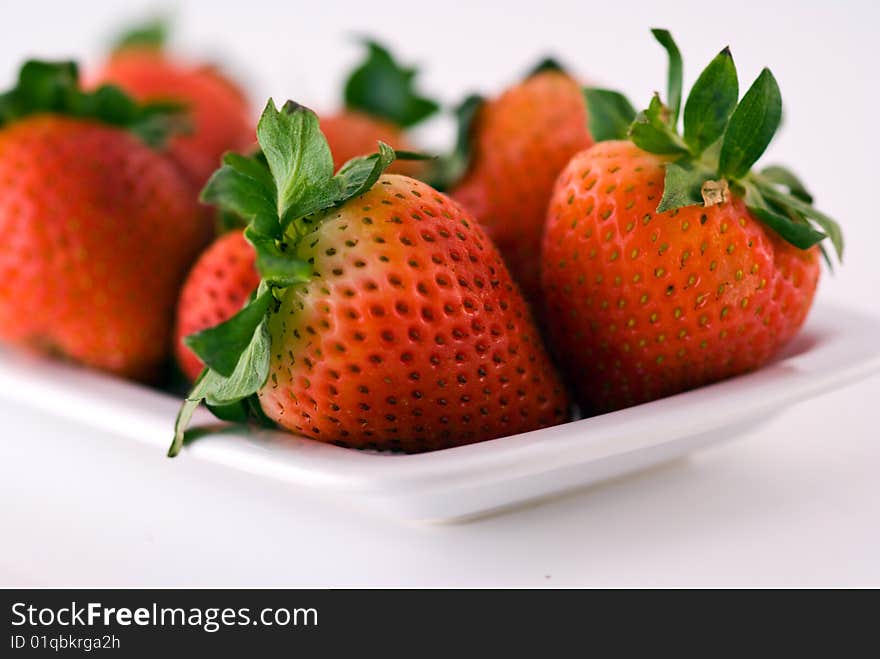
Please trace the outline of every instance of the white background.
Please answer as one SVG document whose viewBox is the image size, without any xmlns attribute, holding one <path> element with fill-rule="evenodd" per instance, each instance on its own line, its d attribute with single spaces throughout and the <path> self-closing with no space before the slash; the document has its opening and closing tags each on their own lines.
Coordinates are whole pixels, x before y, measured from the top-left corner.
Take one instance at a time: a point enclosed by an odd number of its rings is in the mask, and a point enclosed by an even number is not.
<svg viewBox="0 0 880 659">
<path fill-rule="evenodd" d="M 180 460 L 170 463 L 147 448 L 0 403 L 0 585 L 278 585 L 301 586 L 388 585 L 880 585 L 880 445 L 872 403 L 880 394 L 880 377 L 790 409 L 740 441 L 667 467 L 523 510 L 469 524 L 435 527 L 402 526 L 280 485 L 258 483 L 225 469 Z M 224 63 L 245 83 L 259 107 L 269 95 L 294 98 L 319 110 L 334 109 L 343 73 L 360 55 L 350 36 L 372 34 L 390 43 L 402 58 L 423 64 L 425 89 L 452 103 L 468 90 L 498 91 L 547 53 L 554 53 L 585 79 L 624 90 L 640 104 L 665 85 L 665 55 L 647 32 L 652 25 L 671 28 L 685 56 L 686 85 L 724 44 L 731 46 L 744 90 L 764 64 L 773 68 L 786 101 L 785 126 L 765 159 L 787 163 L 809 183 L 819 206 L 842 222 L 848 242 L 845 266 L 822 282 L 820 296 L 878 313 L 880 218 L 876 201 L 879 97 L 875 45 L 880 10 L 875 2 L 639 2 L 380 2 L 240 2 L 169 2 L 177 21 L 176 44 Z M 76 57 L 94 63 L 115 26 L 158 6 L 154 3 L 79 2 L 2 2 L 0 32 L 0 80 L 6 88 L 23 56 Z M 440 122 L 422 131 L 428 144 L 437 144 L 449 129 Z"/>
</svg>

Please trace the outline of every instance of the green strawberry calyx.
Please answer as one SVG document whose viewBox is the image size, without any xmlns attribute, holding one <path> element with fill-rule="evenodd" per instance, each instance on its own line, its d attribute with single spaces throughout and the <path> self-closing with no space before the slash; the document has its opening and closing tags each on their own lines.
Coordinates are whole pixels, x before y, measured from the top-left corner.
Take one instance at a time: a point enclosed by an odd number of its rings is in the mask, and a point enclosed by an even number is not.
<svg viewBox="0 0 880 659">
<path fill-rule="evenodd" d="M 657 207 L 657 213 L 694 205 L 709 206 L 727 201 L 732 193 L 743 198 L 749 210 L 767 226 L 788 242 L 803 250 L 818 244 L 829 266 L 831 261 L 821 241 L 829 238 L 839 261 L 843 254 L 843 236 L 838 223 L 814 207 L 812 197 L 798 178 L 783 166 L 771 166 L 758 171 L 751 170 L 774 137 L 782 119 L 782 100 L 777 82 L 769 69 L 764 68 L 740 100 L 737 72 L 729 48 L 724 48 L 708 65 L 696 80 L 682 109 L 682 56 L 668 30 L 655 29 L 651 32 L 669 54 L 668 81 L 665 103 L 656 92 L 646 109 L 637 113 L 630 102 L 619 92 L 588 87 L 584 91 L 589 113 L 590 130 L 596 142 L 627 139 L 645 151 L 672 158 L 665 166 L 664 194 Z M 679 131 L 679 117 L 682 116 L 683 131 Z"/>
<path fill-rule="evenodd" d="M 539 74 L 547 72 L 567 73 L 566 68 L 556 58 L 551 55 L 548 55 L 536 63 L 527 74 L 526 79 L 530 78 Z"/>
<path fill-rule="evenodd" d="M 167 44 L 170 30 L 168 17 L 158 16 L 137 24 L 127 27 L 113 41 L 111 52 L 115 54 L 130 49 L 163 50 Z"/>
<path fill-rule="evenodd" d="M 473 153 L 473 126 L 478 113 L 485 102 L 485 98 L 477 94 L 470 94 L 451 110 L 456 122 L 456 137 L 453 148 L 448 152 L 435 160 L 428 172 L 424 177 L 431 186 L 442 191 L 448 190 L 463 177 L 470 166 Z"/>
<path fill-rule="evenodd" d="M 150 147 L 161 148 L 171 136 L 187 131 L 189 126 L 181 105 L 170 103 L 138 103 L 116 86 L 104 85 L 88 92 L 80 87 L 78 67 L 74 61 L 55 62 L 30 60 L 21 67 L 16 85 L 10 90 L 0 95 L 0 128 L 31 115 L 49 113 L 94 120 L 132 132 Z"/>
<path fill-rule="evenodd" d="M 344 99 L 345 107 L 385 120 L 401 128 L 409 128 L 423 121 L 436 113 L 441 108 L 437 102 L 418 93 L 414 83 L 418 72 L 416 68 L 401 65 L 387 49 L 374 40 L 364 39 L 363 43 L 367 50 L 366 58 L 349 74 L 344 87 Z"/>
<path fill-rule="evenodd" d="M 185 342 L 200 358 L 206 366 L 183 404 L 176 420 L 174 438 L 168 452 L 169 457 L 177 456 L 183 445 L 185 431 L 195 410 L 202 401 L 221 419 L 235 421 L 254 420 L 265 421 L 255 394 L 268 379 L 270 348 L 268 317 L 275 310 L 288 287 L 308 282 L 312 275 L 312 264 L 295 257 L 295 248 L 303 238 L 315 229 L 331 210 L 368 191 L 395 159 L 426 159 L 423 155 L 397 151 L 379 141 L 377 153 L 351 159 L 334 174 L 331 151 L 314 112 L 289 100 L 279 111 L 270 98 L 258 123 L 257 134 L 260 152 L 249 157 L 233 153 L 225 154 L 222 165 L 209 180 L 202 191 L 201 200 L 242 218 L 248 223 L 243 234 L 255 249 L 257 269 L 262 280 L 249 301 L 235 316 L 216 326 L 186 337 Z"/>
</svg>

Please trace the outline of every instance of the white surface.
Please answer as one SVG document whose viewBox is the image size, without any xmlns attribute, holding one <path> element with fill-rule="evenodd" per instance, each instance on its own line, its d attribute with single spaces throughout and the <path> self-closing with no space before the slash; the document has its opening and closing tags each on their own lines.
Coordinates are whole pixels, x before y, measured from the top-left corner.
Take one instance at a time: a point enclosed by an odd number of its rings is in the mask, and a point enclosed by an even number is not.
<svg viewBox="0 0 880 659">
<path fill-rule="evenodd" d="M 170 463 L 148 446 L 121 451 L 119 438 L 8 405 L 0 405 L 0 584 L 93 585 L 880 585 L 880 449 L 874 408 L 880 396 L 879 377 L 790 409 L 739 441 L 670 467 L 506 515 L 463 525 L 419 527 L 401 525 L 302 494 L 294 501 L 287 485 L 254 482 L 225 468 L 188 461 Z M 252 76 L 255 96 L 292 96 L 323 109 L 333 102 L 335 82 L 358 51 L 337 45 L 340 33 L 373 32 L 391 39 L 402 54 L 431 64 L 425 79 L 449 101 L 471 87 L 496 88 L 545 51 L 554 50 L 585 75 L 642 99 L 661 85 L 665 65 L 646 28 L 654 24 L 672 28 L 685 54 L 688 82 L 724 43 L 730 43 L 746 85 L 764 63 L 774 68 L 787 103 L 786 126 L 767 158 L 791 164 L 810 184 L 822 207 L 843 222 L 849 241 L 847 263 L 835 278 L 824 277 L 820 294 L 878 313 L 880 226 L 873 200 L 878 133 L 870 128 L 880 100 L 871 48 L 880 10 L 874 2 L 740 2 L 735 9 L 698 3 L 480 3 L 466 10 L 442 9 L 437 3 L 383 2 L 381 8 L 367 3 L 186 3 L 179 12 L 182 36 L 208 52 L 230 34 L 224 57 Z M 18 3 L 4 11 L 4 37 L 0 42 L 0 79 L 9 80 L 22 54 L 96 54 L 95 41 L 121 18 L 113 3 L 85 0 L 75 3 Z"/>
<path fill-rule="evenodd" d="M 407 526 L 332 504 L 268 480 L 260 484 L 229 469 L 191 460 L 170 462 L 154 449 L 142 444 L 133 451 L 114 446 L 120 438 L 3 407 L 3 421 L 16 430 L 17 441 L 2 441 L 0 486 L 3 538 L 0 553 L 0 578 L 6 584 L 79 585 L 443 586 L 558 585 L 713 585 L 880 586 L 880 533 L 878 529 L 880 444 L 863 420 L 868 402 L 860 397 L 877 390 L 878 378 L 866 385 L 848 388 L 783 413 L 757 433 L 684 462 L 527 509 L 463 525 Z"/>
<path fill-rule="evenodd" d="M 252 431 L 229 426 L 186 447 L 178 460 L 198 460 L 227 466 L 260 482 L 270 479 L 303 487 L 359 507 L 370 508 L 386 517 L 409 521 L 446 522 L 481 516 L 598 483 L 691 454 L 695 450 L 734 439 L 790 406 L 880 371 L 880 319 L 821 303 L 799 335 L 774 362 L 754 373 L 625 410 L 497 440 L 418 455 L 395 455 L 356 451 L 292 436 L 284 431 Z M 117 436 L 120 452 L 141 441 L 159 452 L 166 450 L 172 424 L 181 399 L 100 374 L 34 357 L 0 351 L 0 396 L 7 401 L 40 409 L 46 414 L 83 423 Z M 192 425 L 218 424 L 205 410 Z"/>
</svg>

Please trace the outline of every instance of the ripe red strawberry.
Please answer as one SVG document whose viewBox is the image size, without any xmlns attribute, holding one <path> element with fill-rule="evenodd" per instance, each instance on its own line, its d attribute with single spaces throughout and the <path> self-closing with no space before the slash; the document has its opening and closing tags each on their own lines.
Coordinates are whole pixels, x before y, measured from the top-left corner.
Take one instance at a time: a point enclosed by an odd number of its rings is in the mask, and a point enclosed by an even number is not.
<svg viewBox="0 0 880 659">
<path fill-rule="evenodd" d="M 470 143 L 470 164 L 460 181 L 452 186 L 450 194 L 475 216 L 498 247 L 529 302 L 537 304 L 540 298 L 540 245 L 547 205 L 557 175 L 573 155 L 592 144 L 587 122 L 586 106 L 581 89 L 575 79 L 553 67 L 539 70 L 495 99 L 484 103 L 477 110 L 469 129 Z"/>
<path fill-rule="evenodd" d="M 190 381 L 195 381 L 203 369 L 203 362 L 182 342 L 185 337 L 226 321 L 238 312 L 258 286 L 260 278 L 254 266 L 255 256 L 253 248 L 245 239 L 242 231 L 234 230 L 220 237 L 202 253 L 187 277 L 178 300 L 175 333 L 175 351 L 179 365 Z"/>
<path fill-rule="evenodd" d="M 425 184 L 404 176 L 381 174 L 396 155 L 387 145 L 380 145 L 380 153 L 351 161 L 333 178 L 331 157 L 313 112 L 289 102 L 280 113 L 270 101 L 257 130 L 269 171 L 257 161 L 228 155 L 226 166 L 215 174 L 202 196 L 252 219 L 245 235 L 255 246 L 262 279 L 255 299 L 228 322 L 188 338 L 187 342 L 208 365 L 181 412 L 172 455 L 180 449 L 183 427 L 202 398 L 225 418 L 235 417 L 234 406 L 257 406 L 271 420 L 297 434 L 350 447 L 422 451 L 475 442 L 552 425 L 566 420 L 566 395 L 544 349 L 529 312 L 492 243 L 461 206 Z"/>
<path fill-rule="evenodd" d="M 148 106 L 140 107 L 116 89 L 102 88 L 91 95 L 78 91 L 75 65 L 29 62 L 22 68 L 17 87 L 0 97 L 0 232 L 5 237 L 0 253 L 0 337 L 4 342 L 29 347 L 127 377 L 146 380 L 155 379 L 168 353 L 174 304 L 179 285 L 191 261 L 209 238 L 211 226 L 205 222 L 189 185 L 166 157 L 143 142 L 156 140 L 164 116 Z"/>
<path fill-rule="evenodd" d="M 412 147 L 405 131 L 431 116 L 440 108 L 436 102 L 419 95 L 413 87 L 417 69 L 405 67 L 398 63 L 387 49 L 372 41 L 366 41 L 367 56 L 349 75 L 344 87 L 344 109 L 335 114 L 321 116 L 320 127 L 329 144 L 336 170 L 354 157 L 375 153 L 377 142 L 382 141 L 398 151 L 411 151 Z M 415 176 L 425 171 L 423 164 L 417 161 L 395 160 L 387 171 Z"/>
<path fill-rule="evenodd" d="M 405 134 L 404 126 L 411 126 L 438 110 L 437 104 L 416 95 L 412 87 L 415 71 L 401 67 L 387 50 L 375 43 L 368 42 L 368 56 L 349 76 L 345 87 L 346 109 L 320 119 L 320 128 L 331 147 L 334 171 L 353 158 L 374 152 L 379 141 L 383 142 L 398 150 L 408 151 L 412 148 Z M 184 337 L 224 321 L 236 313 L 260 280 L 253 267 L 253 250 L 238 231 L 238 237 L 222 238 L 205 253 L 187 280 L 178 308 L 175 348 L 182 371 L 194 381 L 202 370 L 203 362 L 181 341 Z M 416 175 L 425 170 L 423 164 L 417 161 L 396 160 L 389 168 L 389 172 Z M 384 90 L 376 95 L 376 89 Z"/>
<path fill-rule="evenodd" d="M 411 151 L 413 147 L 402 129 L 391 122 L 383 120 L 355 110 L 345 110 L 335 114 L 321 117 L 320 128 L 330 145 L 335 170 L 353 158 L 374 152 L 379 141 L 389 144 L 396 150 Z M 391 172 L 412 175 L 417 174 L 424 169 L 423 164 L 416 161 L 397 160 L 388 168 Z"/>
<path fill-rule="evenodd" d="M 116 83 L 137 99 L 143 101 L 167 101 L 183 103 L 189 112 L 192 128 L 191 133 L 175 137 L 171 144 L 171 152 L 193 179 L 196 186 L 202 186 L 218 165 L 222 154 L 228 150 L 242 151 L 253 145 L 252 111 L 247 97 L 236 84 L 215 67 L 207 65 L 188 62 L 164 51 L 165 29 L 157 25 L 145 30 L 136 30 L 123 38 L 96 76 L 97 83 Z"/>
<path fill-rule="evenodd" d="M 586 411 L 605 412 L 655 399 L 758 368 L 767 361 L 799 330 L 810 308 L 819 276 L 819 248 L 813 246 L 826 235 L 812 229 L 807 218 L 818 222 L 841 248 L 839 229 L 831 220 L 814 209 L 802 185 L 789 172 L 775 167 L 760 174 L 748 172 L 769 143 L 778 124 L 781 101 L 775 81 L 766 68 L 739 104 L 736 72 L 728 50 L 722 51 L 696 82 L 685 107 L 683 137 L 676 132 L 682 64 L 669 34 L 659 30 L 657 36 L 671 53 L 670 107 L 663 106 L 656 96 L 648 110 L 635 117 L 627 101 L 613 92 L 592 89 L 587 94 L 593 114 L 606 120 L 593 131 L 599 143 L 575 156 L 560 175 L 549 208 L 543 247 L 543 280 L 551 336 Z"/>
</svg>

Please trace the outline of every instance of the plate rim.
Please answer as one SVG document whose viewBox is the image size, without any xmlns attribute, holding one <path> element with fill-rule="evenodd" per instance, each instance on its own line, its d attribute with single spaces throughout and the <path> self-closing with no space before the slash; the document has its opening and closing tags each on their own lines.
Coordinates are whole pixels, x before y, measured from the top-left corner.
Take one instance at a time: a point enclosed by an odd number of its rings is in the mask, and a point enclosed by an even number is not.
<svg viewBox="0 0 880 659">
<path fill-rule="evenodd" d="M 237 429 L 211 434 L 189 445 L 176 460 L 200 459 L 262 476 L 346 494 L 388 494 L 392 492 L 433 491 L 548 472 L 567 465 L 589 463 L 742 422 L 742 406 L 753 416 L 779 409 L 866 376 L 880 369 L 880 344 L 872 337 L 880 335 L 880 319 L 862 310 L 821 301 L 815 305 L 806 324 L 791 343 L 813 343 L 781 357 L 754 372 L 619 411 L 474 444 L 419 454 L 374 454 L 298 437 L 281 430 L 241 431 Z M 78 367 L 2 350 L 0 354 L 0 395 L 108 431 L 165 449 L 179 400 L 171 394 Z M 100 423 L 90 422 L 87 408 L 101 398 L 107 398 L 109 417 L 102 415 Z M 722 397 L 728 404 L 711 415 L 681 415 L 682 408 L 702 410 Z M 39 402 L 54 396 L 66 400 L 60 413 Z M 205 410 L 200 410 L 193 425 L 216 422 Z M 27 394 L 48 386 L 50 395 L 31 397 Z M 755 391 L 766 393 L 758 399 Z"/>
</svg>

